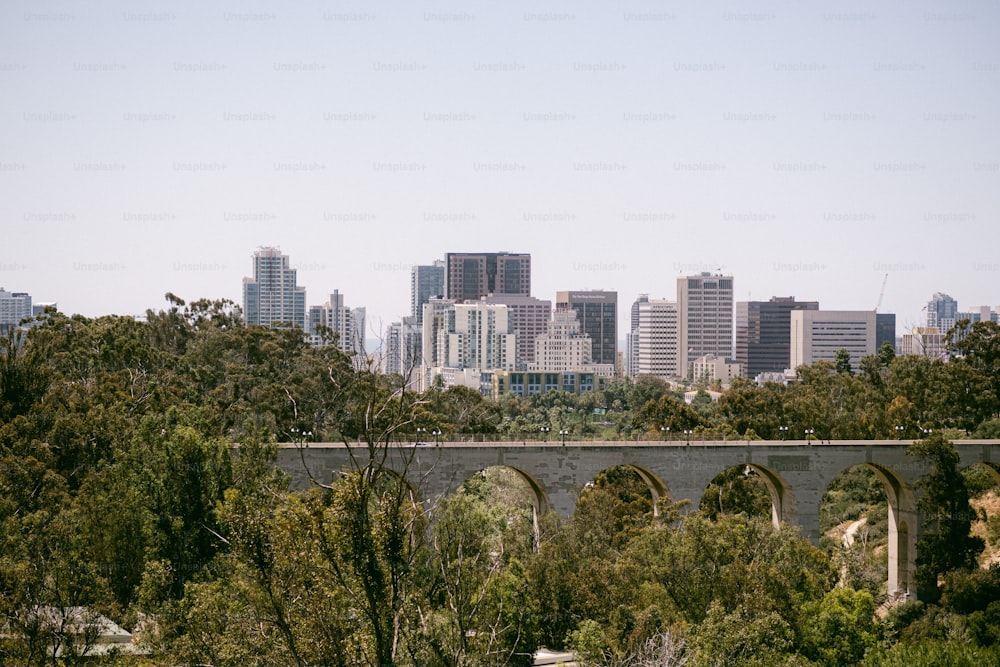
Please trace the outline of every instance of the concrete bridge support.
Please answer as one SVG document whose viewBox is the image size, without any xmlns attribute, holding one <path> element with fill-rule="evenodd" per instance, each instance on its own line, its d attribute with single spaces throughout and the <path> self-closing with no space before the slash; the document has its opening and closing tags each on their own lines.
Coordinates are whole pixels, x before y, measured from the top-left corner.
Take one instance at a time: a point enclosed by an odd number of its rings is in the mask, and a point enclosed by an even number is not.
<svg viewBox="0 0 1000 667">
<path fill-rule="evenodd" d="M 385 465 L 405 477 L 423 498 L 433 501 L 458 489 L 472 474 L 492 466 L 504 466 L 515 470 L 526 482 L 531 491 L 536 529 L 538 516 L 550 510 L 565 518 L 572 517 L 579 494 L 600 472 L 622 464 L 635 470 L 651 491 L 654 502 L 664 497 L 690 501 L 687 511 L 696 509 L 712 479 L 727 468 L 745 465 L 758 473 L 772 500 L 772 521 L 800 526 L 802 534 L 816 544 L 820 540 L 819 507 L 824 492 L 835 476 L 854 465 L 864 465 L 873 470 L 885 487 L 888 503 L 888 591 L 896 596 L 916 597 L 914 578 L 917 540 L 921 531 L 913 485 L 927 467 L 905 455 L 908 441 L 836 441 L 831 443 L 754 441 L 740 442 L 548 443 L 442 443 L 438 446 L 394 446 L 385 452 Z M 338 472 L 367 463 L 368 449 L 337 444 L 311 444 L 304 448 L 286 444 L 279 448 L 279 466 L 291 476 L 293 488 L 307 488 L 313 479 L 328 484 Z M 1000 480 L 1000 440 L 956 443 L 963 467 L 982 463 Z"/>
</svg>

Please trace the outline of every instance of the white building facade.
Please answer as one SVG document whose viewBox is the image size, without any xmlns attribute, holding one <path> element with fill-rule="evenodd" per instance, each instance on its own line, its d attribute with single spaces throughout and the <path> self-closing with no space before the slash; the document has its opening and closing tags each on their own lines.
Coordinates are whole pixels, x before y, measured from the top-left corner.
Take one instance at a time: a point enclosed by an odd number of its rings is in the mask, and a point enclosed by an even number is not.
<svg viewBox="0 0 1000 667">
<path fill-rule="evenodd" d="M 857 370 L 863 357 L 876 354 L 876 313 L 872 311 L 846 311 L 800 310 L 790 312 L 791 339 L 790 362 L 792 369 L 822 361 L 836 362 L 836 353 L 842 349 L 849 353 L 852 369 Z"/>
<path fill-rule="evenodd" d="M 649 300 L 638 303 L 637 358 L 635 368 L 638 375 L 651 375 L 667 380 L 675 379 L 679 376 L 678 327 L 678 308 L 676 302 L 665 300 Z"/>
</svg>

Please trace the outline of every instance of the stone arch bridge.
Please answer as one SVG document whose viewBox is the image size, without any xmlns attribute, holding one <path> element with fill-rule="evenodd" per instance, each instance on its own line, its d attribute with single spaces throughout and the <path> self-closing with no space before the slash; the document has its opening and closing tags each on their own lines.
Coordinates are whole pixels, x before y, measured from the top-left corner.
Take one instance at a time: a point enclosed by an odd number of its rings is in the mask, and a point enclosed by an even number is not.
<svg viewBox="0 0 1000 667">
<path fill-rule="evenodd" d="M 914 597 L 916 593 L 914 578 L 917 539 L 922 530 L 916 508 L 914 484 L 930 468 L 904 453 L 911 441 L 813 441 L 651 442 L 647 441 L 482 443 L 449 442 L 393 445 L 382 451 L 385 466 L 404 476 L 423 498 L 433 500 L 456 490 L 472 475 L 491 466 L 505 466 L 517 472 L 531 488 L 536 516 L 550 510 L 571 518 L 579 492 L 602 471 L 622 464 L 635 470 L 651 490 L 654 500 L 666 496 L 676 501 L 688 499 L 696 509 L 713 477 L 732 466 L 749 466 L 760 475 L 772 500 L 772 520 L 801 526 L 802 534 L 817 544 L 819 539 L 819 504 L 826 489 L 835 476 L 854 465 L 864 465 L 873 470 L 884 486 L 888 501 L 888 589 L 892 595 Z M 329 484 L 339 472 L 368 463 L 368 449 L 360 444 L 327 443 L 285 444 L 279 446 L 278 465 L 290 476 L 294 489 L 305 489 L 315 481 Z M 1000 440 L 955 441 L 961 459 L 960 467 L 983 464 L 1000 480 Z"/>
</svg>

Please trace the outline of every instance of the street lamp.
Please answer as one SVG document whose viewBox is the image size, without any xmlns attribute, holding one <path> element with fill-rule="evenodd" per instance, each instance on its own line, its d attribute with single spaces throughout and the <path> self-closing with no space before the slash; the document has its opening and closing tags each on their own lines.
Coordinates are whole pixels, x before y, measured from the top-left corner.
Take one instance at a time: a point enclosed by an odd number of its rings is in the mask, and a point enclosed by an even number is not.
<svg viewBox="0 0 1000 667">
<path fill-rule="evenodd" d="M 693 430 L 687 429 L 686 429 L 682 432 L 685 434 L 686 438 L 686 444 L 690 446 L 690 440 L 692 433 L 693 435 Z"/>
<path fill-rule="evenodd" d="M 442 432 L 440 429 L 436 428 L 430 434 L 434 436 L 435 442 L 435 446 L 439 445 L 438 439 L 441 434 L 442 436 Z"/>
<path fill-rule="evenodd" d="M 566 437 L 569 433 L 570 432 L 566 429 L 560 429 L 559 434 L 561 437 L 562 441 L 562 445 L 565 446 L 566 438 Z"/>
<path fill-rule="evenodd" d="M 904 430 L 905 432 L 905 427 L 901 425 L 897 425 L 896 427 L 895 425 L 895 430 L 897 433 L 897 437 L 898 439 L 902 439 L 903 435 Z"/>
<path fill-rule="evenodd" d="M 671 427 L 665 426 L 660 428 L 661 434 L 662 434 L 661 438 L 665 440 L 669 438 L 670 428 Z"/>
<path fill-rule="evenodd" d="M 312 435 L 313 435 L 311 431 L 303 431 L 297 428 L 293 427 L 291 430 L 293 437 L 296 443 L 300 445 L 311 439 Z"/>
<path fill-rule="evenodd" d="M 789 430 L 789 426 L 779 426 L 778 429 L 781 435 L 781 439 L 782 441 L 786 440 L 787 434 Z"/>
<path fill-rule="evenodd" d="M 420 441 L 422 433 L 426 433 L 427 429 L 423 427 L 418 427 L 414 430 L 416 430 L 416 436 L 414 444 L 416 446 Z"/>
<path fill-rule="evenodd" d="M 810 439 L 811 437 L 815 432 L 816 431 L 812 428 L 808 428 L 810 429 L 805 429 L 804 434 L 805 432 L 805 438 L 808 444 L 809 442 L 810 444 Z"/>
<path fill-rule="evenodd" d="M 542 434 L 543 442 L 547 442 L 547 436 L 551 429 L 550 427 L 543 426 L 539 428 Z"/>
</svg>

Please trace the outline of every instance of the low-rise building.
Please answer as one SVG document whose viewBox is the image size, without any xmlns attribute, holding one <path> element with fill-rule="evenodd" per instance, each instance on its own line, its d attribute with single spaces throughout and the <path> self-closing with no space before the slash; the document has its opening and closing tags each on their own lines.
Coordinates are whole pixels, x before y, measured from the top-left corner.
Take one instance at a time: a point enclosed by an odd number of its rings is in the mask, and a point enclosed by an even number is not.
<svg viewBox="0 0 1000 667">
<path fill-rule="evenodd" d="M 733 379 L 742 375 L 743 365 L 715 355 L 709 354 L 697 358 L 692 361 L 692 376 L 695 381 L 702 380 L 712 381 L 719 380 L 724 386 L 728 386 Z"/>
</svg>

